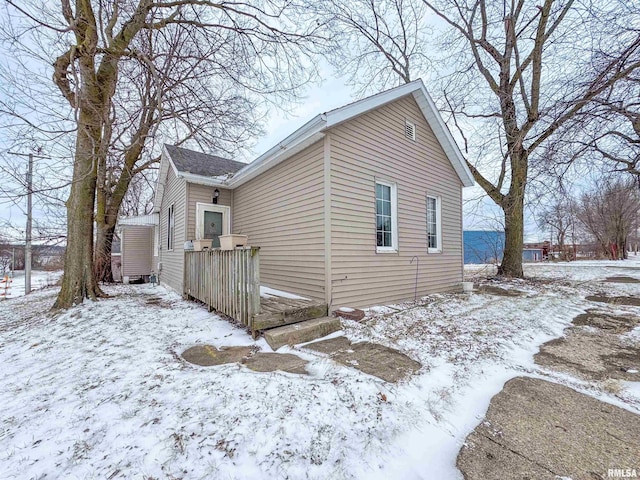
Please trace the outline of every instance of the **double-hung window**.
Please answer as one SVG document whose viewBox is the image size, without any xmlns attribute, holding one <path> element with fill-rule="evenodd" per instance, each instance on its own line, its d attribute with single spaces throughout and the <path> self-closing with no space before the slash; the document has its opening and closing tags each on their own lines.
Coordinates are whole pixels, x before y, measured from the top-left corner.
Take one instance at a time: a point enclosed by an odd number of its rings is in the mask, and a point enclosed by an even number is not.
<svg viewBox="0 0 640 480">
<path fill-rule="evenodd" d="M 167 224 L 167 250 L 173 250 L 174 246 L 174 233 L 175 229 L 174 210 L 174 205 L 170 205 L 168 209 Z"/>
<path fill-rule="evenodd" d="M 441 214 L 440 197 L 428 196 L 426 198 L 426 213 L 428 253 L 442 253 Z"/>
<path fill-rule="evenodd" d="M 376 251 L 379 253 L 397 252 L 397 209 L 396 205 L 397 201 L 397 193 L 395 184 L 380 181 L 376 181 L 375 187 L 376 205 Z"/>
</svg>

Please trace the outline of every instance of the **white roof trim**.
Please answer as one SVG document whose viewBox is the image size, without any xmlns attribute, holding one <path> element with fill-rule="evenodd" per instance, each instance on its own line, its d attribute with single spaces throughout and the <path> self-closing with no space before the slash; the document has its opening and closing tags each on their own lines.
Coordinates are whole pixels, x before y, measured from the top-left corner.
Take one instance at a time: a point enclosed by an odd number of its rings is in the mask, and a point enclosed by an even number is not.
<svg viewBox="0 0 640 480">
<path fill-rule="evenodd" d="M 324 136 L 323 130 L 332 127 L 387 104 L 407 95 L 412 94 L 427 121 L 464 186 L 474 186 L 474 180 L 463 156 L 422 81 L 418 80 L 372 96 L 317 116 L 300 128 L 277 145 L 237 172 L 228 182 L 228 187 L 233 188 L 242 184 L 310 145 Z"/>
<path fill-rule="evenodd" d="M 154 226 L 159 225 L 159 214 L 155 213 L 145 215 L 135 216 L 121 218 L 117 221 L 119 226 Z"/>
<path fill-rule="evenodd" d="M 180 172 L 177 176 L 185 179 L 190 183 L 203 185 L 210 186 L 214 186 L 219 187 L 228 188 L 228 176 L 219 176 L 211 177 L 184 172 Z"/>
<path fill-rule="evenodd" d="M 278 164 L 324 137 L 324 130 L 332 127 L 387 104 L 407 95 L 412 94 L 432 130 L 464 186 L 474 186 L 474 180 L 463 156 L 422 81 L 418 80 L 366 98 L 317 116 L 229 178 L 211 177 L 178 172 L 167 151 L 164 147 L 154 202 L 154 212 L 159 211 L 169 166 L 173 168 L 175 174 L 189 182 L 232 189 L 245 183 Z"/>
<path fill-rule="evenodd" d="M 228 186 L 232 188 L 243 184 L 255 177 L 264 171 L 274 166 L 321 139 L 324 135 L 321 131 L 326 127 L 325 115 L 321 114 L 315 117 L 275 146 L 234 174 L 232 178 L 228 181 Z"/>
<path fill-rule="evenodd" d="M 153 204 L 154 207 L 153 212 L 155 213 L 159 212 L 164 192 L 169 166 L 171 166 L 177 178 L 179 172 L 172 161 L 171 157 L 165 147 L 163 146 L 160 164 L 160 169 L 157 178 Z"/>
</svg>

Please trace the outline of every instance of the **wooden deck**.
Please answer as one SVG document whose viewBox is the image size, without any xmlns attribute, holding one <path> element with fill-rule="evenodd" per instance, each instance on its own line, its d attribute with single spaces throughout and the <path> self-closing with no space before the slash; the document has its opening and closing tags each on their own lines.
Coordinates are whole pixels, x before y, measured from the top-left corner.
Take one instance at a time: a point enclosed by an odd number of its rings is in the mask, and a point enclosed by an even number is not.
<svg viewBox="0 0 640 480">
<path fill-rule="evenodd" d="M 328 309 L 326 304 L 310 300 L 289 298 L 270 293 L 264 297 L 260 295 L 259 256 L 259 247 L 242 247 L 231 250 L 185 251 L 184 288 L 183 293 L 186 298 L 191 298 L 205 303 L 212 310 L 225 314 L 248 328 L 254 338 L 266 330 L 326 317 Z M 317 331 L 326 331 L 324 322 L 320 322 L 319 327 L 307 326 L 306 337 Z"/>
<path fill-rule="evenodd" d="M 295 308 L 302 308 L 318 303 L 311 300 L 292 299 L 288 298 L 270 295 L 269 297 L 260 297 L 260 305 L 261 313 L 276 313 Z"/>
<path fill-rule="evenodd" d="M 206 304 L 210 310 L 214 310 L 229 316 L 254 331 L 251 324 L 252 319 L 260 310 L 259 247 L 240 247 L 233 250 L 224 250 L 216 249 L 201 251 L 184 251 L 184 287 L 183 294 Z"/>
<path fill-rule="evenodd" d="M 300 322 L 305 320 L 327 316 L 327 305 L 317 301 L 309 300 L 293 299 L 269 295 L 269 297 L 260 297 L 260 311 L 253 319 L 252 326 L 254 330 L 264 330 L 281 326 Z"/>
</svg>

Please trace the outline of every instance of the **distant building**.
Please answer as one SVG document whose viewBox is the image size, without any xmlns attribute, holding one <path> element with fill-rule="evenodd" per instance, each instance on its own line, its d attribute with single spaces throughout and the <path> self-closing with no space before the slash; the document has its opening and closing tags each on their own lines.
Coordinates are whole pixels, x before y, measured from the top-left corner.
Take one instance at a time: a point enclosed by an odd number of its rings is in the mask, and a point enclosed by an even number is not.
<svg viewBox="0 0 640 480">
<path fill-rule="evenodd" d="M 504 248 L 505 236 L 503 231 L 477 231 L 469 230 L 463 232 L 464 252 L 464 264 L 475 264 L 496 263 L 502 260 Z"/>
<path fill-rule="evenodd" d="M 544 260 L 543 252 L 543 248 L 523 248 L 522 259 L 523 257 L 523 262 L 538 262 Z"/>
<path fill-rule="evenodd" d="M 548 241 L 543 242 L 533 243 L 525 243 L 523 246 L 523 251 L 522 256 L 523 262 L 539 262 L 544 260 L 548 260 L 549 256 L 549 249 L 550 245 Z"/>
<path fill-rule="evenodd" d="M 464 247 L 464 264 L 473 264 L 498 263 L 502 261 L 505 241 L 505 235 L 503 231 L 463 231 Z M 546 241 L 535 243 L 525 243 L 523 246 L 522 258 L 524 262 L 537 262 L 548 260 L 550 255 L 550 243 Z"/>
</svg>

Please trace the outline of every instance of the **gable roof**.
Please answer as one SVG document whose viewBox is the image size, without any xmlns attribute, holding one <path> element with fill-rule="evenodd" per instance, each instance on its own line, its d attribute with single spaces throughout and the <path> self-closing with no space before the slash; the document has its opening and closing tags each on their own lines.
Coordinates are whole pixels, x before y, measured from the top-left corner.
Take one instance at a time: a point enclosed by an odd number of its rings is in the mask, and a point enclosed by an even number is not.
<svg viewBox="0 0 640 480">
<path fill-rule="evenodd" d="M 169 169 L 173 169 L 175 176 L 197 184 L 229 188 L 228 179 L 236 172 L 247 166 L 246 163 L 239 162 L 214 155 L 207 154 L 171 145 L 164 144 L 160 164 L 159 173 L 157 177 L 153 203 L 155 212 L 159 212 L 165 188 L 165 183 Z"/>
<path fill-rule="evenodd" d="M 323 137 L 325 130 L 352 119 L 408 95 L 412 95 L 464 186 L 474 186 L 474 180 L 463 156 L 422 81 L 419 79 L 316 116 L 296 131 L 234 175 L 228 182 L 229 187 L 233 188 L 242 184 L 290 157 Z"/>
<path fill-rule="evenodd" d="M 246 166 L 246 163 L 239 162 L 214 155 L 207 154 L 171 145 L 165 145 L 165 148 L 176 170 L 176 174 L 184 173 L 209 177 L 214 176 L 220 176 L 234 173 Z"/>
<path fill-rule="evenodd" d="M 189 182 L 232 189 L 245 183 L 323 138 L 326 130 L 409 95 L 412 95 L 430 127 L 442 147 L 447 158 L 465 187 L 474 185 L 473 176 L 463 156 L 422 81 L 418 80 L 408 83 L 318 115 L 252 162 L 247 164 L 165 144 L 154 200 L 154 211 L 158 211 L 164 191 L 164 183 L 170 163 L 178 177 L 182 177 Z M 164 161 L 165 156 L 169 162 Z"/>
</svg>

